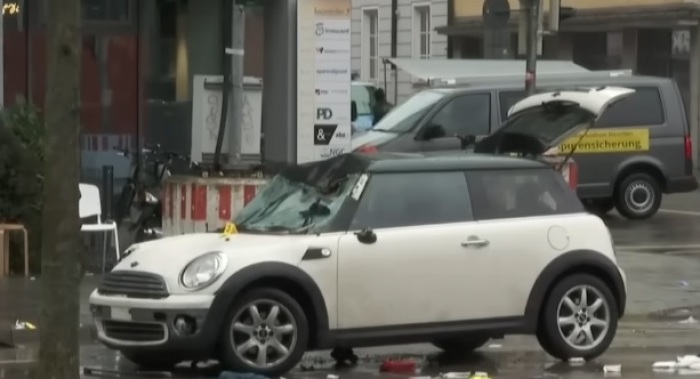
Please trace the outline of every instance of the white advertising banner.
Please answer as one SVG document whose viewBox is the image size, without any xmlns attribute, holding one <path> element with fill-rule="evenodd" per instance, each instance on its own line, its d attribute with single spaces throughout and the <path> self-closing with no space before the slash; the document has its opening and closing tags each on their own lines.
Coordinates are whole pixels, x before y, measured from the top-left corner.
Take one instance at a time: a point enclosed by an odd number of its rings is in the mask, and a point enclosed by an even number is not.
<svg viewBox="0 0 700 379">
<path fill-rule="evenodd" d="M 297 23 L 297 162 L 302 163 L 326 159 L 350 151 L 351 144 L 351 0 L 298 0 Z"/>
</svg>

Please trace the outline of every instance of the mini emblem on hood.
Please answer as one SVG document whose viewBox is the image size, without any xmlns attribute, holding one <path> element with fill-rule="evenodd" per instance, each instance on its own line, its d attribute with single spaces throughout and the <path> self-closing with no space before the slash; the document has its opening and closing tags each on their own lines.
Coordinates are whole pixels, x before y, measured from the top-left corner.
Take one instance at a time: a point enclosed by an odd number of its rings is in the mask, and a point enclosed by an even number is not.
<svg viewBox="0 0 700 379">
<path fill-rule="evenodd" d="M 132 262 L 131 261 L 130 267 L 133 268 L 139 265 L 140 264 L 136 261 Z"/>
</svg>

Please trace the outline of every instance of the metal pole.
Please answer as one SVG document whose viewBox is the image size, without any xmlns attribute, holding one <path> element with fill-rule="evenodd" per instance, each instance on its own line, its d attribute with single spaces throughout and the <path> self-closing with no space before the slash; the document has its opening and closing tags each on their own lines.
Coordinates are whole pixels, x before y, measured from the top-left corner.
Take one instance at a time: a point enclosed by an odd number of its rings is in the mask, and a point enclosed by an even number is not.
<svg viewBox="0 0 700 379">
<path fill-rule="evenodd" d="M 232 83 L 231 98 L 231 118 L 232 122 L 229 134 L 229 155 L 230 159 L 229 163 L 236 165 L 241 163 L 241 137 L 243 122 L 243 88 L 244 66 L 245 30 L 245 7 L 236 3 L 233 8 L 232 29 L 232 45 L 230 51 L 232 55 L 231 66 L 231 79 Z"/>
<path fill-rule="evenodd" d="M 4 16 L 2 13 L 3 5 L 3 0 L 0 0 L 0 109 L 4 108 L 4 75 L 5 77 L 4 68 L 4 26 L 3 22 Z"/>
<path fill-rule="evenodd" d="M 534 93 L 536 85 L 537 48 L 538 43 L 539 23 L 540 0 L 521 0 L 521 4 L 525 6 L 523 7 L 527 12 L 527 21 L 526 26 L 527 30 L 526 49 L 526 68 L 525 87 L 527 95 L 531 95 Z"/>
</svg>

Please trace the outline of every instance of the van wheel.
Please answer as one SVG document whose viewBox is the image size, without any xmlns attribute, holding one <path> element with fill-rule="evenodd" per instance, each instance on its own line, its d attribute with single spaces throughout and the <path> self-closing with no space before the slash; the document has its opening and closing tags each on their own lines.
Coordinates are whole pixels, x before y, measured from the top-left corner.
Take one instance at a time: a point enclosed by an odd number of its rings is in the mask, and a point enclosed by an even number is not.
<svg viewBox="0 0 700 379">
<path fill-rule="evenodd" d="M 285 292 L 272 288 L 256 288 L 247 292 L 234 303 L 227 317 L 221 340 L 222 350 L 221 361 L 226 368 L 239 372 L 248 372 L 273 377 L 282 375 L 294 368 L 301 359 L 306 350 L 309 334 L 308 321 L 302 308 L 297 301 Z"/>
<path fill-rule="evenodd" d="M 598 215 L 604 215 L 610 212 L 615 206 L 615 201 L 611 198 L 603 198 L 601 199 L 588 199 L 583 201 L 584 206 L 588 212 Z"/>
<path fill-rule="evenodd" d="M 658 210 L 661 204 L 662 196 L 662 191 L 660 185 L 656 179 L 650 175 L 645 173 L 633 173 L 622 180 L 617 187 L 616 196 L 616 207 L 619 213 L 629 219 L 645 219 L 654 215 Z"/>
</svg>

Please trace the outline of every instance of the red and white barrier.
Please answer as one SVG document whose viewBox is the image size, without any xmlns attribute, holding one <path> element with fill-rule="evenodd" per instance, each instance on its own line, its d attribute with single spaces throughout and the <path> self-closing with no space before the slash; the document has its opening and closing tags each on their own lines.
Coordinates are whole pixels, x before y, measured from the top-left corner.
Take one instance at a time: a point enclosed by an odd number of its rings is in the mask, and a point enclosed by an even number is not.
<svg viewBox="0 0 700 379">
<path fill-rule="evenodd" d="M 264 178 L 211 178 L 175 176 L 167 179 L 164 187 L 163 206 L 163 232 L 164 236 L 213 231 L 224 226 L 228 221 L 232 220 L 243 207 L 251 201 L 268 180 Z"/>
</svg>

